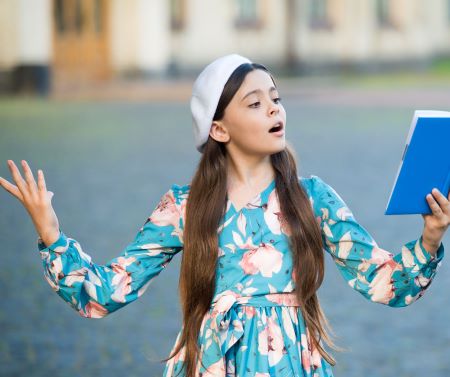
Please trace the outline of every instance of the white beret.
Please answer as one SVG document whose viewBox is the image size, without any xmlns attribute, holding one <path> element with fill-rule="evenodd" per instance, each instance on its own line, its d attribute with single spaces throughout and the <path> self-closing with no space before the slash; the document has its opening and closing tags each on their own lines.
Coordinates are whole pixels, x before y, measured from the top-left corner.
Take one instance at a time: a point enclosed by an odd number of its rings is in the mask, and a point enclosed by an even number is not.
<svg viewBox="0 0 450 377">
<path fill-rule="evenodd" d="M 224 87 L 227 81 L 235 69 L 243 63 L 251 63 L 250 59 L 237 54 L 230 54 L 218 58 L 206 66 L 201 72 L 193 84 L 192 94 L 190 102 L 190 106 L 193 122 L 193 129 L 196 148 L 201 153 L 203 153 L 204 145 L 208 139 L 209 133 L 217 106 Z"/>
</svg>

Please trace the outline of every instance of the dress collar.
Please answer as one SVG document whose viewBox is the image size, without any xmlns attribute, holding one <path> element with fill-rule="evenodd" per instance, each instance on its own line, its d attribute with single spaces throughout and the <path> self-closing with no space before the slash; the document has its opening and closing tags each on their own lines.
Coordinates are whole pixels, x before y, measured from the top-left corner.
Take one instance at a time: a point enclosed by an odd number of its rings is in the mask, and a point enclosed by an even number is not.
<svg viewBox="0 0 450 377">
<path fill-rule="evenodd" d="M 238 213 L 245 209 L 263 208 L 267 207 L 268 198 L 271 192 L 276 186 L 275 181 L 275 177 L 263 190 L 258 193 L 246 204 L 240 209 L 237 209 L 232 202 L 228 198 L 227 194 L 227 209 L 233 212 Z"/>
</svg>

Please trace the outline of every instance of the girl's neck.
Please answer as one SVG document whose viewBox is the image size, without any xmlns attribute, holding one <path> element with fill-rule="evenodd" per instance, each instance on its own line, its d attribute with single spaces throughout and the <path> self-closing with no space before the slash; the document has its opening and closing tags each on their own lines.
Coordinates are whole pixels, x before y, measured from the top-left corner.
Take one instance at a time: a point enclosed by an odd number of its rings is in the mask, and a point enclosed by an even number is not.
<svg viewBox="0 0 450 377">
<path fill-rule="evenodd" d="M 275 172 L 270 160 L 270 156 L 267 156 L 262 159 L 248 158 L 234 158 L 228 154 L 227 163 L 227 180 L 229 188 L 238 187 L 244 187 L 255 188 L 267 185 L 275 178 Z"/>
</svg>

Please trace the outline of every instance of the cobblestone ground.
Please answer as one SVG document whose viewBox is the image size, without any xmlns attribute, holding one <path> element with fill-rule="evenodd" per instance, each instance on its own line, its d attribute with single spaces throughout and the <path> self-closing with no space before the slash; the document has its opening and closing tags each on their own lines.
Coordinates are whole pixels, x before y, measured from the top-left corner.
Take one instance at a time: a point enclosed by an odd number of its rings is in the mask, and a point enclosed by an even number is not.
<svg viewBox="0 0 450 377">
<path fill-rule="evenodd" d="M 96 263 L 102 264 L 119 254 L 132 239 L 161 196 L 172 183 L 185 184 L 193 174 L 199 155 L 193 146 L 189 109 L 183 96 L 176 102 L 151 102 L 144 96 L 135 96 L 136 101 L 73 101 L 20 99 L 0 101 L 0 175 L 11 180 L 5 161 L 26 159 L 34 171 L 41 167 L 45 172 L 48 189 L 55 193 L 53 203 L 64 232 L 77 240 Z M 0 328 L 0 376 L 161 376 L 164 365 L 157 360 L 167 357 L 181 323 L 177 290 L 180 255 L 157 277 L 144 295 L 139 300 L 101 320 L 82 318 L 56 295 L 44 279 L 34 227 L 25 210 L 10 194 L 2 190 L 0 194 L 0 239 L 2 250 Z M 294 89 L 286 83 L 281 93 L 287 112 L 287 138 L 296 150 L 301 175 L 317 174 L 330 183 L 341 195 L 362 225 L 370 231 L 380 246 L 395 253 L 400 252 L 401 245 L 420 236 L 423 223 L 421 215 L 387 216 L 383 214 L 400 159 L 414 108 L 448 109 L 450 91 L 441 87 L 397 90 L 308 87 Z M 340 276 L 331 258 L 327 257 L 326 278 L 319 291 L 319 298 L 337 336 L 338 345 L 348 348 L 348 353 L 334 353 L 337 360 L 335 375 L 349 377 L 450 376 L 450 332 L 447 327 L 450 310 L 448 291 L 450 275 L 446 259 L 425 296 L 408 308 L 392 308 L 370 302 L 349 287 Z M 444 240 L 445 247 L 450 247 L 448 235 Z"/>
</svg>

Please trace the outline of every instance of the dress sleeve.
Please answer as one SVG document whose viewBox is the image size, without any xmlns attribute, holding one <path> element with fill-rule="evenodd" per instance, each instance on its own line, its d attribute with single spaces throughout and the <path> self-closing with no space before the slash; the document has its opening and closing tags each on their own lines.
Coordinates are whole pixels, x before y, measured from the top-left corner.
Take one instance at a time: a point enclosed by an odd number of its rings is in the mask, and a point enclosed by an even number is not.
<svg viewBox="0 0 450 377">
<path fill-rule="evenodd" d="M 399 254 L 394 254 L 379 247 L 376 242 L 364 227 L 358 223 L 353 214 L 344 201 L 333 188 L 317 176 L 311 174 L 312 194 L 311 199 L 317 221 L 320 225 L 325 250 L 331 255 L 340 273 L 350 286 L 371 301 L 394 307 L 401 307 L 409 305 L 421 297 L 432 282 L 444 256 L 444 244 L 440 244 L 436 256 L 432 256 L 424 247 L 422 243 L 422 236 L 403 245 Z"/>
<path fill-rule="evenodd" d="M 151 282 L 183 247 L 182 233 L 183 225 L 184 198 L 186 193 L 187 185 L 181 186 L 174 184 L 161 198 L 159 202 L 138 232 L 132 242 L 128 244 L 122 252 L 104 265 L 94 263 L 90 255 L 83 251 L 81 245 L 74 239 L 69 237 L 60 229 L 59 238 L 52 244 L 47 247 L 39 236 L 37 242 L 44 269 L 44 277 L 56 293 L 83 317 L 96 318 L 101 318 L 111 313 L 135 300 L 143 294 Z"/>
</svg>

